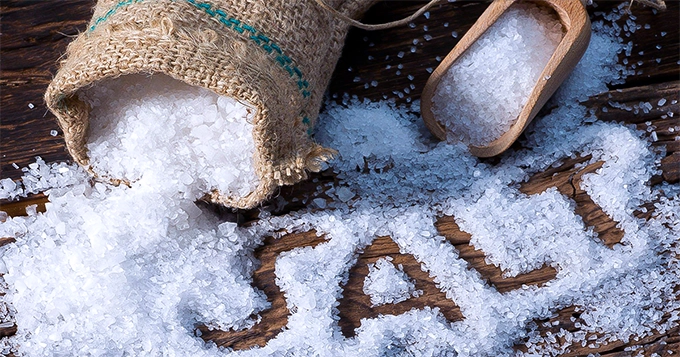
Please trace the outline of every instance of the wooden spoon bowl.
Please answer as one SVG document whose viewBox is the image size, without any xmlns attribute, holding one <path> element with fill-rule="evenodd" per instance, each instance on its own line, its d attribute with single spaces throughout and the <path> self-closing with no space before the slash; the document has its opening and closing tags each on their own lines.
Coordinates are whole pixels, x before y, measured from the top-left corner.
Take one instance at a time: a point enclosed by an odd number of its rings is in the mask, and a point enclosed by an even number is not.
<svg viewBox="0 0 680 357">
<path fill-rule="evenodd" d="M 508 130 L 495 140 L 485 146 L 479 146 L 469 145 L 470 152 L 474 155 L 480 157 L 489 157 L 497 155 L 506 150 L 519 136 L 576 65 L 586 50 L 590 41 L 591 31 L 590 21 L 584 4 L 585 0 L 533 0 L 537 5 L 550 7 L 555 11 L 564 29 L 563 37 L 541 73 L 517 119 Z M 453 63 L 493 25 L 509 7 L 522 0 L 495 0 L 487 9 L 430 76 L 422 93 L 421 106 L 422 117 L 426 125 L 435 136 L 442 140 L 446 140 L 447 136 L 446 128 L 436 119 L 432 111 L 432 100 L 438 85 Z"/>
</svg>

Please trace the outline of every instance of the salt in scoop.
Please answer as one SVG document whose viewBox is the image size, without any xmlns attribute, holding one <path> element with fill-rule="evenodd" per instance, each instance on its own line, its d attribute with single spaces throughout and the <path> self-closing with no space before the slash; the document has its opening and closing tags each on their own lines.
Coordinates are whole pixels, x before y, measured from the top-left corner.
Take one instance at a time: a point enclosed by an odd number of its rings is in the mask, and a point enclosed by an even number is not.
<svg viewBox="0 0 680 357">
<path fill-rule="evenodd" d="M 510 0 L 495 0 L 487 9 L 431 75 L 422 93 L 421 110 L 425 124 L 434 135 L 443 140 L 463 141 L 467 144 L 471 153 L 479 157 L 488 157 L 498 155 L 507 149 L 519 136 L 576 65 L 588 47 L 591 33 L 590 21 L 584 4 L 586 0 L 540 0 L 532 1 Z M 476 54 L 465 52 L 472 48 L 471 52 L 495 55 L 512 66 L 513 58 L 504 58 L 494 51 L 480 52 L 478 48 L 491 40 L 485 33 L 499 21 L 507 23 L 507 17 L 526 10 L 529 6 L 537 6 L 552 13 L 555 22 L 561 25 L 561 38 L 554 39 L 554 50 L 546 55 L 544 65 L 529 57 L 525 58 L 525 63 L 518 62 L 518 66 L 504 70 L 490 67 L 486 70 L 495 71 L 491 83 L 478 83 L 474 78 L 475 70 L 470 68 L 472 78 L 466 86 L 458 88 L 454 86 L 447 88 L 451 97 L 460 102 L 456 104 L 480 109 L 481 113 L 507 116 L 499 121 L 504 122 L 510 127 L 501 129 L 494 127 L 494 119 L 486 115 L 482 118 L 471 116 L 468 121 L 466 130 L 476 135 L 491 135 L 487 140 L 467 140 L 459 135 L 450 135 L 455 128 L 449 127 L 456 125 L 460 111 L 442 113 L 441 103 L 435 101 L 440 97 L 438 92 L 443 90 L 440 85 L 448 86 L 447 81 L 455 80 L 456 72 L 452 67 L 467 58 L 468 63 L 464 63 L 460 66 L 479 65 L 484 66 L 485 58 L 469 58 Z M 500 82 L 507 80 L 509 76 L 521 76 L 530 65 L 541 66 L 534 74 L 538 74 L 536 80 L 529 82 L 523 104 L 511 99 L 521 91 L 511 85 L 505 93 L 510 95 L 510 106 L 515 105 L 519 114 L 494 110 L 493 103 L 481 102 L 475 98 L 466 97 L 456 91 L 470 91 L 469 87 L 486 86 L 487 94 L 493 98 L 493 91 L 500 92 Z M 525 38 L 526 46 L 542 46 L 541 42 Z M 513 41 L 522 34 L 505 34 L 505 41 Z M 514 20 L 517 27 L 530 26 L 523 20 Z M 535 56 L 530 47 L 524 49 L 530 56 Z M 542 51 L 550 50 L 549 46 L 543 45 Z M 544 21 L 545 17 L 537 17 L 538 21 Z M 452 119 L 447 122 L 445 115 Z M 486 120 L 486 127 L 481 124 Z M 495 31 L 499 30 L 497 25 Z"/>
</svg>

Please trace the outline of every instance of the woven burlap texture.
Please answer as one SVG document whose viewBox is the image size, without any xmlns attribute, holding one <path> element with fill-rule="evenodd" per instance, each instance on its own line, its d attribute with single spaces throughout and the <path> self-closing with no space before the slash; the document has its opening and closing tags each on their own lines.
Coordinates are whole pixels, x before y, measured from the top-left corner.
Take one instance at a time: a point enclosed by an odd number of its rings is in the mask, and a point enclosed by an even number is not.
<svg viewBox="0 0 680 357">
<path fill-rule="evenodd" d="M 68 46 L 65 58 L 45 94 L 46 104 L 55 115 L 63 131 L 67 148 L 74 160 L 100 179 L 120 183 L 118 179 L 97 171 L 90 164 L 86 148 L 90 107 L 78 99 L 77 92 L 103 80 L 136 73 L 162 73 L 191 85 L 204 87 L 217 93 L 235 98 L 256 108 L 253 135 L 256 147 L 254 162 L 259 181 L 257 189 L 245 197 L 236 197 L 218 192 L 206 193 L 206 200 L 236 208 L 252 208 L 270 197 L 279 186 L 293 184 L 307 178 L 308 172 L 319 171 L 321 162 L 332 156 L 332 151 L 319 146 L 310 139 L 309 134 L 320 109 L 322 98 L 342 49 L 349 26 L 322 9 L 311 0 L 214 0 L 210 2 L 195 0 L 99 0 L 87 29 Z M 360 17 L 376 0 L 334 0 L 327 3 L 348 16 Z"/>
</svg>

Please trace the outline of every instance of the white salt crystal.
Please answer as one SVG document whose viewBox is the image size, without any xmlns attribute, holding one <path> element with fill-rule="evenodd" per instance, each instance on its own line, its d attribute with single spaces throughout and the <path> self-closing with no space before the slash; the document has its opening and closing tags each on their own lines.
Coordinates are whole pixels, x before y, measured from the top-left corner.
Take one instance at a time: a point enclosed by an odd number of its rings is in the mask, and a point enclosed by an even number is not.
<svg viewBox="0 0 680 357">
<path fill-rule="evenodd" d="M 470 145 L 485 146 L 502 135 L 516 120 L 547 63 L 563 36 L 562 26 L 554 14 L 543 8 L 529 4 L 518 4 L 510 7 L 448 70 L 435 90 L 432 109 L 435 118 L 443 124 L 452 140 L 465 142 Z"/>
<path fill-rule="evenodd" d="M 37 204 L 34 204 L 27 206 L 25 209 L 26 214 L 29 216 L 36 216 L 37 214 Z"/>
<path fill-rule="evenodd" d="M 339 199 L 343 202 L 347 202 L 352 199 L 355 195 L 349 188 L 342 186 L 344 187 L 339 187 L 336 191 L 336 193 Z"/>
<path fill-rule="evenodd" d="M 194 180 L 191 175 L 185 172 L 180 175 L 180 182 L 181 180 L 182 184 L 187 185 L 187 186 L 192 184 Z"/>
<path fill-rule="evenodd" d="M 202 141 L 206 141 L 211 139 L 213 134 L 210 128 L 206 125 L 201 125 L 191 129 L 190 134 L 190 135 L 195 137 Z"/>
<path fill-rule="evenodd" d="M 28 105 L 29 109 L 34 109 L 35 107 L 33 103 L 29 103 Z"/>
<path fill-rule="evenodd" d="M 316 198 L 311 201 L 319 208 L 322 209 L 326 208 L 327 204 L 326 200 L 322 198 Z"/>
<path fill-rule="evenodd" d="M 51 130 L 50 133 L 51 136 L 57 136 L 58 134 L 57 130 Z"/>
<path fill-rule="evenodd" d="M 17 185 L 15 181 L 10 178 L 0 179 L 0 199 L 4 199 L 9 198 L 11 199 L 14 198 L 14 193 L 17 187 Z"/>
<path fill-rule="evenodd" d="M 659 100 L 657 104 L 658 106 L 662 106 L 666 103 L 666 99 L 664 98 L 663 98 Z"/>
</svg>

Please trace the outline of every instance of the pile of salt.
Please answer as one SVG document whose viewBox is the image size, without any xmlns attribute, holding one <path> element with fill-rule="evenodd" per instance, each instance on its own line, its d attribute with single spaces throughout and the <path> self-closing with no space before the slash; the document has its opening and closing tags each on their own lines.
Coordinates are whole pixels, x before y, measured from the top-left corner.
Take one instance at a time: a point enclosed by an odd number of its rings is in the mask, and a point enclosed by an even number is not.
<svg viewBox="0 0 680 357">
<path fill-rule="evenodd" d="M 364 281 L 363 292 L 370 297 L 372 306 L 376 306 L 404 301 L 410 298 L 419 296 L 422 292 L 415 289 L 415 284 L 403 270 L 403 266 L 396 267 L 392 262 L 393 258 L 388 256 L 379 259 L 374 263 L 368 265 L 368 273 Z"/>
<path fill-rule="evenodd" d="M 130 75 L 99 83 L 80 96 L 91 105 L 89 141 L 87 145 L 92 168 L 99 174 L 132 182 L 144 180 L 150 185 L 158 187 L 171 185 L 172 189 L 184 193 L 185 197 L 195 199 L 215 189 L 232 197 L 244 197 L 257 188 L 258 182 L 254 163 L 255 148 L 252 132 L 253 128 L 252 117 L 254 110 L 232 98 L 219 95 L 203 88 L 190 86 L 164 75 Z"/>
</svg>

